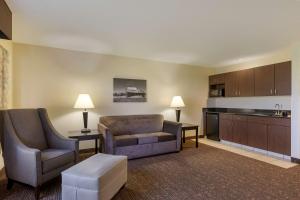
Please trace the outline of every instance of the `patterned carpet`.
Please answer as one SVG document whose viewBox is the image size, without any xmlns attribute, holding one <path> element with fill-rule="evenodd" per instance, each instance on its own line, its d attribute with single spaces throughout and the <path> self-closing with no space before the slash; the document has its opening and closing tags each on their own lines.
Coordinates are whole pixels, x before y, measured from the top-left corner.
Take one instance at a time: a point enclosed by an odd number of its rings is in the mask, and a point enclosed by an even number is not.
<svg viewBox="0 0 300 200">
<path fill-rule="evenodd" d="M 196 149 L 192 143 L 188 142 L 182 152 L 129 161 L 128 183 L 125 188 L 116 195 L 114 200 L 139 200 L 143 199 L 150 200 L 185 200 L 189 199 L 206 200 L 228 200 L 242 199 L 261 200 L 276 199 L 280 200 L 285 199 L 300 199 L 300 165 L 289 169 L 281 168 L 255 160 L 202 144 Z M 33 189 L 27 186 L 16 184 L 10 192 L 6 191 L 4 185 L 0 186 L 0 199 L 13 200 L 20 199 L 25 200 L 33 199 Z M 60 199 L 60 180 L 56 179 L 43 187 L 42 190 L 41 199 L 48 200 Z"/>
</svg>

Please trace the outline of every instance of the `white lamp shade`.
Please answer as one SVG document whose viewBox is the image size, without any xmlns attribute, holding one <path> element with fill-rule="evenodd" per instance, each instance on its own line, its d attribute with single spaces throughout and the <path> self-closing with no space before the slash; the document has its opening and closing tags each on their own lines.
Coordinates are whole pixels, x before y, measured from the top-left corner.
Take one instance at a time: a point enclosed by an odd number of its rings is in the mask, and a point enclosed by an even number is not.
<svg viewBox="0 0 300 200">
<path fill-rule="evenodd" d="M 94 105 L 91 98 L 90 98 L 89 94 L 79 94 L 79 95 L 74 106 L 74 108 L 86 109 L 93 108 L 94 108 Z"/>
<path fill-rule="evenodd" d="M 170 106 L 173 107 L 177 108 L 181 107 L 185 107 L 185 105 L 181 96 L 174 96 L 173 98 Z"/>
</svg>

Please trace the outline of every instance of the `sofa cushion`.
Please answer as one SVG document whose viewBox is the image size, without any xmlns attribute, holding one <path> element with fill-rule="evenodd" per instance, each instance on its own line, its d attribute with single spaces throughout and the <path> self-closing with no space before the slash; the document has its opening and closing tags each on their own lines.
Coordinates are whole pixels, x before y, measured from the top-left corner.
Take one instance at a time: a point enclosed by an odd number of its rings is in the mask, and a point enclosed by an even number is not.
<svg viewBox="0 0 300 200">
<path fill-rule="evenodd" d="M 138 134 L 134 134 L 133 136 L 137 137 L 138 139 L 138 144 L 147 144 L 154 143 L 158 142 L 158 137 L 152 134 L 146 133 L 142 133 Z"/>
<path fill-rule="evenodd" d="M 162 132 L 156 132 L 154 133 L 150 133 L 153 135 L 157 137 L 158 138 L 158 142 L 162 142 L 176 140 L 176 135 L 170 133 Z"/>
<path fill-rule="evenodd" d="M 48 147 L 45 135 L 39 115 L 38 111 L 35 109 L 11 109 L 13 110 L 8 110 L 8 113 L 11 120 L 16 133 L 21 141 L 27 146 L 31 148 L 35 148 L 41 150 L 47 149 Z"/>
<path fill-rule="evenodd" d="M 41 151 L 42 166 L 42 170 L 43 174 L 44 174 L 55 169 L 63 166 L 67 164 L 71 163 L 75 161 L 75 152 L 70 150 L 52 149 L 46 149 L 48 150 Z"/>
<path fill-rule="evenodd" d="M 125 146 L 137 145 L 138 143 L 138 138 L 136 136 L 132 135 L 122 135 L 118 136 L 114 136 L 115 145 L 118 147 Z"/>
<path fill-rule="evenodd" d="M 162 131 L 163 125 L 163 116 L 161 115 L 125 115 L 123 116 L 110 116 L 100 117 L 100 123 L 104 124 L 110 131 L 113 135 L 126 135 L 131 134 L 146 133 L 157 132 Z"/>
</svg>

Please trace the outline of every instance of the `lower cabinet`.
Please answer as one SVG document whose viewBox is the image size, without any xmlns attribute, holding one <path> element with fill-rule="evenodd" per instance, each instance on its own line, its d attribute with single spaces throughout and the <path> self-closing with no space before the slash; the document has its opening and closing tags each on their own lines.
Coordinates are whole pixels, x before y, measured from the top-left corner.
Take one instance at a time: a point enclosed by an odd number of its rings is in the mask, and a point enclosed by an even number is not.
<svg viewBox="0 0 300 200">
<path fill-rule="evenodd" d="M 291 155 L 291 136 L 290 119 L 277 118 L 267 117 L 243 116 L 239 115 L 223 114 L 221 112 L 220 117 L 219 125 L 220 135 L 220 139 L 257 148 L 269 151 L 286 155 Z"/>
<path fill-rule="evenodd" d="M 248 138 L 247 125 L 248 127 L 247 121 L 247 117 L 245 116 L 233 115 L 232 120 L 232 133 L 233 135 L 232 140 L 233 142 L 245 145 L 249 144 L 248 143 Z"/>
<path fill-rule="evenodd" d="M 220 114 L 219 129 L 219 136 L 221 140 L 232 141 L 233 141 L 233 137 L 232 124 L 232 115 L 226 114 Z"/>
<path fill-rule="evenodd" d="M 264 118 L 260 117 L 248 117 L 248 129 L 247 127 L 248 135 L 248 146 L 249 146 L 265 150 L 269 149 L 268 148 L 268 127 Z"/>
<path fill-rule="evenodd" d="M 281 120 L 273 120 L 269 123 L 268 128 L 268 151 L 279 153 L 287 155 L 291 155 L 291 129 L 289 120 L 283 119 Z"/>
</svg>

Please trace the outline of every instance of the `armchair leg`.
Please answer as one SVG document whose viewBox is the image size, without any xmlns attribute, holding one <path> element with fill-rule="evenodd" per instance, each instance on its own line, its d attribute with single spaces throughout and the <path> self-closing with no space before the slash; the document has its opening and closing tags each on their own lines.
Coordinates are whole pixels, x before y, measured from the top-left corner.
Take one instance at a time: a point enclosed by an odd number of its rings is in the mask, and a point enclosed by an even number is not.
<svg viewBox="0 0 300 200">
<path fill-rule="evenodd" d="M 14 181 L 13 180 L 8 178 L 7 183 L 7 190 L 8 190 L 12 189 Z"/>
<path fill-rule="evenodd" d="M 37 186 L 35 189 L 35 200 L 38 200 L 40 195 L 40 186 Z"/>
</svg>

